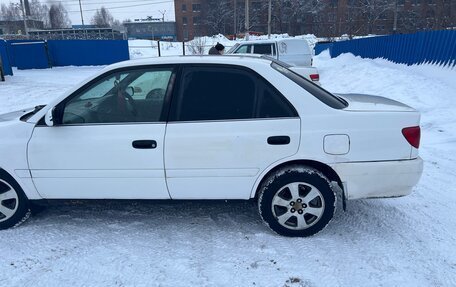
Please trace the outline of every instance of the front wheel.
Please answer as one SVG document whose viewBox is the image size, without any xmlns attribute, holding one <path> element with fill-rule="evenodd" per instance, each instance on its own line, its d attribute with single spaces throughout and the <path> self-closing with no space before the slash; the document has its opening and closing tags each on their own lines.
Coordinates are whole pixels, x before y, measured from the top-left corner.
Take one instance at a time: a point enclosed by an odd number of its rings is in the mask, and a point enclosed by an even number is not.
<svg viewBox="0 0 456 287">
<path fill-rule="evenodd" d="M 22 223 L 30 217 L 30 211 L 28 201 L 24 193 L 20 187 L 17 183 L 12 177 L 5 173 L 0 171 L 0 230 L 9 228 L 17 226 Z"/>
<path fill-rule="evenodd" d="M 322 173 L 310 167 L 298 166 L 293 166 L 280 169 L 264 181 L 260 189 L 258 203 L 260 214 L 263 220 L 272 230 L 281 235 L 296 237 L 302 237 L 314 235 L 320 231 L 327 225 L 334 215 L 336 198 L 329 181 Z"/>
</svg>

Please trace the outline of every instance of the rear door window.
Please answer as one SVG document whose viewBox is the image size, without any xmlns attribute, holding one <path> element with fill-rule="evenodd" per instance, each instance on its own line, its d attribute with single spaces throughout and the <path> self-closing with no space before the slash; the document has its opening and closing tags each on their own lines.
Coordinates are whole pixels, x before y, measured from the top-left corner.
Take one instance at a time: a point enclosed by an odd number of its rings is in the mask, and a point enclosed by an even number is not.
<svg viewBox="0 0 456 287">
<path fill-rule="evenodd" d="M 186 67 L 183 71 L 179 91 L 173 101 L 170 116 L 170 121 L 209 121 L 266 118 L 297 117 L 297 113 L 293 106 L 269 83 L 254 71 L 234 66 L 222 66 L 211 65 L 202 67 Z"/>
</svg>

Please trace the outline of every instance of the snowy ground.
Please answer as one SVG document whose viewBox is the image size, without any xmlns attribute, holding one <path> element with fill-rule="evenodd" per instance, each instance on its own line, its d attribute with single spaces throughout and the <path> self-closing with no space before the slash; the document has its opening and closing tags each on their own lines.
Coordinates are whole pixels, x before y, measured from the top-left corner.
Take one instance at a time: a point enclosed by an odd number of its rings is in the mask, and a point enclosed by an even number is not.
<svg viewBox="0 0 456 287">
<path fill-rule="evenodd" d="M 337 211 L 335 218 L 325 230 L 312 238 L 298 239 L 281 237 L 272 233 L 261 223 L 254 202 L 120 202 L 116 201 L 83 203 L 79 202 L 53 206 L 18 228 L 0 232 L 0 286 L 456 286 L 456 164 L 453 157 L 456 152 L 456 114 L 454 104 L 456 97 L 456 70 L 428 65 L 407 67 L 382 60 L 365 60 L 345 54 L 333 60 L 324 54 L 314 60 L 320 71 L 322 86 L 334 92 L 357 92 L 381 95 L 402 101 L 422 111 L 422 140 L 421 155 L 425 161 L 425 170 L 421 181 L 411 196 L 395 199 L 364 200 L 349 202 L 348 212 Z M 101 68 L 99 67 L 69 67 L 46 70 L 18 71 L 4 83 L 0 83 L 0 113 L 47 102 L 72 85 Z"/>
</svg>

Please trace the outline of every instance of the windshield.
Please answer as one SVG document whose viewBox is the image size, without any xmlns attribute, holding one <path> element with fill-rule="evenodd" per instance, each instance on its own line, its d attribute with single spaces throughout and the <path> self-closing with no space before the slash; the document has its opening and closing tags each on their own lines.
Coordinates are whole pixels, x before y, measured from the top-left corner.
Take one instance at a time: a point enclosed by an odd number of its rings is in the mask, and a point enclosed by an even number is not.
<svg viewBox="0 0 456 287">
<path fill-rule="evenodd" d="M 225 53 L 227 54 L 232 54 L 237 48 L 237 47 L 241 44 L 237 43 L 235 45 L 228 50 L 229 51 Z"/>
<path fill-rule="evenodd" d="M 271 65 L 274 69 L 278 71 L 297 84 L 325 104 L 335 109 L 345 109 L 349 104 L 340 98 L 333 95 L 324 89 L 308 80 L 300 75 L 289 69 L 285 66 L 281 65 L 281 63 L 277 61 L 273 61 Z"/>
</svg>

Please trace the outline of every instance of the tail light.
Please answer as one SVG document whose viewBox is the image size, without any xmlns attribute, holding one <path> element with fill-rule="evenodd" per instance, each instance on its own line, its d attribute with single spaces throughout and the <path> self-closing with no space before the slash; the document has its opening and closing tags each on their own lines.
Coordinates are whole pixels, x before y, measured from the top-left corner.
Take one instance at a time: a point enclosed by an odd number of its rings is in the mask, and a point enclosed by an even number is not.
<svg viewBox="0 0 456 287">
<path fill-rule="evenodd" d="M 414 127 L 409 127 L 402 129 L 402 133 L 405 138 L 409 143 L 411 145 L 417 149 L 419 148 L 420 142 L 420 138 L 421 134 L 419 125 Z"/>
<path fill-rule="evenodd" d="M 319 81 L 319 74 L 310 74 L 310 77 L 312 81 Z"/>
</svg>

